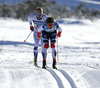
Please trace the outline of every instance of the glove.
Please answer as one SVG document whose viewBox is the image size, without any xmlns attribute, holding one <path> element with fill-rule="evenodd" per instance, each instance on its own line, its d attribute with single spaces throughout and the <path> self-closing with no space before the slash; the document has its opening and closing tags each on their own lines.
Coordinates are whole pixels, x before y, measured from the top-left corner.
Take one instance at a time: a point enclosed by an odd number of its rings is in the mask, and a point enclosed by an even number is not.
<svg viewBox="0 0 100 88">
<path fill-rule="evenodd" d="M 61 37 L 61 32 L 58 32 L 57 37 Z"/>
<path fill-rule="evenodd" d="M 41 36 L 40 32 L 37 31 L 37 38 L 41 38 Z"/>
<path fill-rule="evenodd" d="M 30 26 L 30 30 L 33 31 L 34 31 L 34 27 L 32 26 Z"/>
</svg>

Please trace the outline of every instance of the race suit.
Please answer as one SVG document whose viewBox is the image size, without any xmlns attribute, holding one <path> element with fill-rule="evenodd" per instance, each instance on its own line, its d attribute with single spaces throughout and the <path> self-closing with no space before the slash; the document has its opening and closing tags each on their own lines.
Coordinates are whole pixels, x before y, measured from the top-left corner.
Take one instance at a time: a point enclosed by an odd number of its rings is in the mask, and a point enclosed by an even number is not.
<svg viewBox="0 0 100 88">
<path fill-rule="evenodd" d="M 52 57 L 54 61 L 56 58 L 56 53 L 55 46 L 57 35 L 57 29 L 58 31 L 58 32 L 62 32 L 62 30 L 58 23 L 56 22 L 54 22 L 54 24 L 52 28 L 53 29 L 49 29 L 47 25 L 46 21 L 42 24 L 44 25 L 41 25 L 37 31 L 37 32 L 41 32 L 42 30 L 42 34 L 44 46 L 44 55 L 43 59 L 46 59 L 47 57 L 47 48 L 49 48 L 49 39 L 50 41 L 50 42 L 52 50 Z"/>
<path fill-rule="evenodd" d="M 44 14 L 42 15 L 42 18 L 39 19 L 36 15 L 36 13 L 29 15 L 28 20 L 30 26 L 33 26 L 34 27 L 34 33 L 33 32 L 34 42 L 35 42 L 33 51 L 34 51 L 34 58 L 36 58 L 37 59 L 37 55 L 38 55 L 37 47 L 38 47 L 39 39 L 37 38 L 37 30 L 43 23 L 47 19 L 47 15 Z M 42 47 L 42 53 L 44 51 L 44 47 L 43 47 L 43 40 L 42 40 L 42 37 L 41 37 L 41 47 Z M 41 36 L 42 36 L 42 35 Z M 37 52 L 36 51 L 37 51 Z"/>
</svg>

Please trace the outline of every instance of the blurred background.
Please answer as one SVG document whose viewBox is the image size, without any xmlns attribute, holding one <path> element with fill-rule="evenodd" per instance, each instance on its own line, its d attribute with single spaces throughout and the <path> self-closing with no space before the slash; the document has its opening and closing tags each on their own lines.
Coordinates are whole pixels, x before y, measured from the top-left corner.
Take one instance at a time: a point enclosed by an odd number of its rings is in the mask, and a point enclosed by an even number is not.
<svg viewBox="0 0 100 88">
<path fill-rule="evenodd" d="M 36 7 L 42 7 L 44 10 L 44 14 L 46 14 L 55 18 L 55 19 L 66 18 L 71 18 L 86 19 L 90 19 L 92 21 L 96 19 L 100 18 L 100 0 L 0 0 L 0 17 L 6 18 L 10 17 L 8 18 L 20 19 L 24 21 L 26 21 L 28 16 L 33 13 L 35 13 L 35 11 Z"/>
</svg>

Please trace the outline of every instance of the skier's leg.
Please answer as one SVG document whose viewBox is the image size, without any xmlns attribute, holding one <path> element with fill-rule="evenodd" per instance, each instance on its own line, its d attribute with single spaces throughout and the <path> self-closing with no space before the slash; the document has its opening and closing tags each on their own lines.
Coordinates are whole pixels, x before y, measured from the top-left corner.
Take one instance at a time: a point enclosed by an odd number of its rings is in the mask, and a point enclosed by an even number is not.
<svg viewBox="0 0 100 88">
<path fill-rule="evenodd" d="M 55 47 L 50 47 L 52 48 L 52 58 L 56 58 L 56 51 Z M 50 45 L 52 46 L 52 44 Z"/>
<path fill-rule="evenodd" d="M 34 35 L 34 50 L 33 48 L 34 56 L 34 65 L 37 65 L 37 60 L 38 52 L 37 48 L 38 48 L 39 39 L 37 39 L 37 33 L 35 31 L 33 37 Z"/>
<path fill-rule="evenodd" d="M 47 50 L 49 46 L 49 43 L 48 32 L 42 31 L 43 43 L 42 52 L 43 60 L 43 64 L 42 68 L 45 68 L 46 70 L 46 62 L 47 54 Z"/>
<path fill-rule="evenodd" d="M 47 56 L 47 49 L 49 48 L 49 44 L 44 43 L 44 49 L 45 57 L 44 57 L 46 60 Z"/>
<path fill-rule="evenodd" d="M 43 64 L 42 68 L 45 68 L 46 70 L 46 62 L 47 54 L 47 50 L 49 46 L 49 44 L 44 43 L 44 47 L 43 60 Z"/>
<path fill-rule="evenodd" d="M 52 52 L 53 64 L 52 65 L 54 69 L 57 69 L 56 64 L 56 50 L 55 49 L 56 37 L 57 32 L 55 31 L 51 33 L 50 40 L 51 44 Z"/>
<path fill-rule="evenodd" d="M 53 69 L 57 69 L 56 64 L 56 52 L 55 47 L 55 43 L 54 43 L 52 44 L 51 45 L 52 51 L 53 63 L 52 65 Z"/>
<path fill-rule="evenodd" d="M 42 52 L 41 50 L 42 54 L 42 58 L 44 58 L 44 47 L 43 38 L 41 36 L 41 44 Z"/>
</svg>

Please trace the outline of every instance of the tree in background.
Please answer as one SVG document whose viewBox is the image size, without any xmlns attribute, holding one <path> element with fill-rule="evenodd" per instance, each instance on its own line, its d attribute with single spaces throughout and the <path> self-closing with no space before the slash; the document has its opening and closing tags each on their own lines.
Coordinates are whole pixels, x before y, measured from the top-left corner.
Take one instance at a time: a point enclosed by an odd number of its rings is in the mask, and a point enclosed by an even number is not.
<svg viewBox="0 0 100 88">
<path fill-rule="evenodd" d="M 42 7 L 44 9 L 44 13 L 45 13 L 50 16 L 54 17 L 55 19 L 64 18 L 69 18 L 74 17 L 80 19 L 89 19 L 93 21 L 93 19 L 100 18 L 100 10 L 92 10 L 88 7 L 86 7 L 86 3 L 80 3 L 79 5 L 71 7 L 69 7 L 65 5 L 63 6 L 55 2 L 57 1 L 53 0 L 55 1 L 51 0 L 53 1 L 45 0 L 27 0 L 29 1 L 24 0 L 27 2 L 23 2 L 15 4 L 0 4 L 0 17 L 9 17 L 18 19 L 27 20 L 28 15 L 34 13 L 35 13 L 35 9 L 38 7 Z"/>
<path fill-rule="evenodd" d="M 12 5 L 6 4 L 2 4 L 4 5 L 0 5 L 0 16 L 3 17 L 11 17 L 13 9 L 11 6 Z"/>
</svg>

